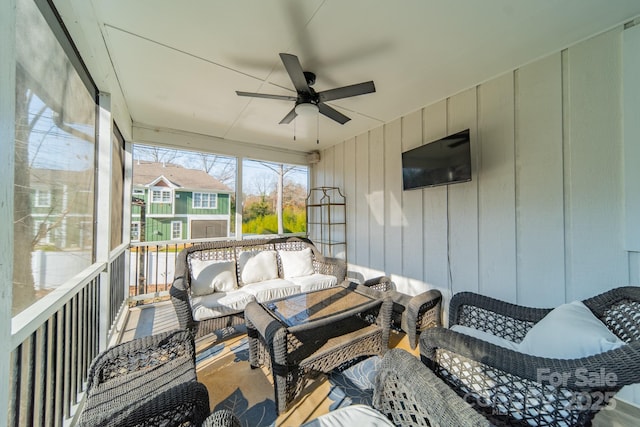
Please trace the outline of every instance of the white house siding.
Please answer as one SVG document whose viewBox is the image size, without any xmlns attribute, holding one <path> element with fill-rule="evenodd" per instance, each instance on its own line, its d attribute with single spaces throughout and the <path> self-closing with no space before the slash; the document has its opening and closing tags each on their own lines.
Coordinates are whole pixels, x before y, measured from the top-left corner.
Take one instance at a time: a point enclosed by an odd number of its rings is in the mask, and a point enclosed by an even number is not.
<svg viewBox="0 0 640 427">
<path fill-rule="evenodd" d="M 427 288 L 438 288 L 447 294 L 468 290 L 523 304 L 537 306 L 554 306 L 567 300 L 582 299 L 617 286 L 639 283 L 639 255 L 624 250 L 622 148 L 622 28 L 618 28 L 478 85 L 322 152 L 321 162 L 313 167 L 314 184 L 334 183 L 342 188 L 347 199 L 347 257 L 351 276 L 368 278 L 381 272 L 392 277 L 399 290 L 413 294 Z M 401 177 L 401 152 L 466 128 L 471 128 L 473 180 L 467 183 L 403 192 Z"/>
</svg>

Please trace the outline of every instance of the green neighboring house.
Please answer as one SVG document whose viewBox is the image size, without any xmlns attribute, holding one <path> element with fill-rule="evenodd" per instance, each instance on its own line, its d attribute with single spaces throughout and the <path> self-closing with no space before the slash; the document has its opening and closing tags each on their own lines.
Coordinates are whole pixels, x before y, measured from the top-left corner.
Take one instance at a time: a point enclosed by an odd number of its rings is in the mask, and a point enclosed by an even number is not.
<svg viewBox="0 0 640 427">
<path fill-rule="evenodd" d="M 133 168 L 133 179 L 131 241 L 159 241 L 223 237 L 229 236 L 231 216 L 231 189 L 202 170 L 190 169 L 178 165 L 153 162 L 135 161 Z M 140 234 L 143 223 L 145 231 L 144 240 Z M 145 212 L 145 218 L 140 218 L 143 207 Z"/>
</svg>

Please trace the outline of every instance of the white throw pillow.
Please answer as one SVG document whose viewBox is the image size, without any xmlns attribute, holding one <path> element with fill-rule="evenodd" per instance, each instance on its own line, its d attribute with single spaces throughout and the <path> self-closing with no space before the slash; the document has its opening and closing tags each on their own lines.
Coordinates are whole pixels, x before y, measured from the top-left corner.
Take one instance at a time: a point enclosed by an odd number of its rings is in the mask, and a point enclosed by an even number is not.
<svg viewBox="0 0 640 427">
<path fill-rule="evenodd" d="M 311 248 L 305 248 L 307 249 L 292 251 L 278 251 L 283 269 L 283 275 L 285 279 L 310 275 L 314 274 L 312 253 Z"/>
<path fill-rule="evenodd" d="M 201 296 L 210 294 L 214 292 L 230 292 L 237 288 L 236 269 L 235 261 L 203 260 L 193 259 L 190 261 L 191 267 L 191 293 L 195 296 Z"/>
<path fill-rule="evenodd" d="M 242 284 L 254 283 L 278 278 L 278 271 L 277 266 L 276 251 L 272 250 L 264 250 L 262 251 L 246 251 L 240 252 L 238 259 L 239 261 L 240 277 Z"/>
<path fill-rule="evenodd" d="M 580 301 L 575 301 L 560 306 L 554 309 L 530 329 L 520 344 L 520 351 L 535 356 L 562 359 L 575 359 L 597 354 L 618 348 L 626 344 L 614 334 Z"/>
<path fill-rule="evenodd" d="M 453 331 L 477 338 L 484 341 L 512 350 L 519 351 L 519 344 L 492 334 L 489 332 L 483 331 L 473 328 L 461 325 L 453 325 L 450 329 Z"/>
</svg>

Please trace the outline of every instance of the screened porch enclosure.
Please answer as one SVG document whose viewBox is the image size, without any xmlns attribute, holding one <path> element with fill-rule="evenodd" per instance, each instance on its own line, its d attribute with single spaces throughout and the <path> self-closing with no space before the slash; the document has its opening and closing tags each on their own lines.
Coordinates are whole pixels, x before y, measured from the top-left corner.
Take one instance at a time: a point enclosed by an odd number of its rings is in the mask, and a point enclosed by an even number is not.
<svg viewBox="0 0 640 427">
<path fill-rule="evenodd" d="M 93 60 L 89 37 L 70 38 L 90 28 L 85 22 L 66 21 L 54 9 L 57 4 L 70 16 L 90 16 L 93 2 L 58 0 L 5 0 L 0 3 L 0 228 L 0 342 L 9 343 L 0 350 L 0 376 L 9 387 L 0 388 L 0 413 L 7 413 L 7 425 L 73 425 L 86 388 L 87 371 L 94 356 L 126 336 L 124 324 L 130 311 L 166 299 L 173 280 L 176 255 L 184 248 L 202 241 L 283 235 L 307 235 L 304 199 L 311 187 L 339 187 L 348 200 L 339 237 L 347 249 L 338 251 L 349 261 L 349 277 L 361 280 L 385 274 L 407 295 L 436 287 L 447 299 L 455 292 L 472 291 L 522 304 L 550 307 L 619 286 L 640 284 L 640 257 L 636 219 L 640 171 L 635 165 L 638 129 L 640 17 L 634 15 L 589 37 L 458 92 L 447 93 L 433 103 L 378 124 L 349 139 L 324 147 L 311 158 L 294 144 L 275 146 L 228 140 L 189 129 L 166 129 L 135 120 L 120 87 L 107 85 L 113 65 Z M 472 182 L 404 193 L 401 180 L 401 153 L 459 129 L 472 129 Z M 225 185 L 215 186 L 195 180 L 185 183 L 169 176 L 168 168 L 197 169 Z M 154 163 L 160 172 L 136 182 L 137 161 Z M 148 157 L 137 157 L 136 146 L 149 147 Z"/>
</svg>

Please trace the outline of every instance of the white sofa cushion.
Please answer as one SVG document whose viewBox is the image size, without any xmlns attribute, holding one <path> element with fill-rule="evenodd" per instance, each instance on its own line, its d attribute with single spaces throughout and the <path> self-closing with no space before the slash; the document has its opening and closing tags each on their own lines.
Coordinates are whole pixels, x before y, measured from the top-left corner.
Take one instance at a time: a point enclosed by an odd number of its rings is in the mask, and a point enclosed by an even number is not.
<svg viewBox="0 0 640 427">
<path fill-rule="evenodd" d="M 310 275 L 290 278 L 288 280 L 296 285 L 300 287 L 300 292 L 309 292 L 329 288 L 337 285 L 337 279 L 335 276 L 322 274 L 318 273 L 314 273 Z"/>
<path fill-rule="evenodd" d="M 340 408 L 323 415 L 309 422 L 305 423 L 302 427 L 352 427 L 356 426 L 369 427 L 379 427 L 394 426 L 394 424 L 378 411 L 371 407 L 361 404 L 357 404 Z"/>
<path fill-rule="evenodd" d="M 240 252 L 238 257 L 241 285 L 269 280 L 278 278 L 278 274 L 276 254 L 276 250 L 263 250 L 259 251 L 244 251 Z"/>
<path fill-rule="evenodd" d="M 278 254 L 280 257 L 283 273 L 283 277 L 286 279 L 310 275 L 314 273 L 313 264 L 313 260 L 311 248 L 306 248 L 302 250 L 295 250 L 289 251 L 279 250 Z"/>
<path fill-rule="evenodd" d="M 519 344 L 503 338 L 499 337 L 488 332 L 483 331 L 473 328 L 461 325 L 453 325 L 450 329 L 453 331 L 477 338 L 483 341 L 489 342 L 495 345 L 501 346 L 501 347 L 517 351 L 519 351 Z"/>
<path fill-rule="evenodd" d="M 244 292 L 252 294 L 258 302 L 263 302 L 281 298 L 300 293 L 300 286 L 286 280 L 280 278 L 247 284 L 241 288 Z"/>
<path fill-rule="evenodd" d="M 243 289 L 237 289 L 231 292 L 217 292 L 208 295 L 192 297 L 191 300 L 192 313 L 195 321 L 200 321 L 232 314 L 242 312 L 248 303 L 257 299 L 253 294 L 243 291 Z"/>
<path fill-rule="evenodd" d="M 236 277 L 236 265 L 235 261 L 205 260 L 192 259 L 190 271 L 191 277 L 191 293 L 195 296 L 201 296 L 210 294 L 214 292 L 228 292 L 232 291 L 238 287 Z"/>
<path fill-rule="evenodd" d="M 575 301 L 560 306 L 554 309 L 530 329 L 520 344 L 520 351 L 535 356 L 562 359 L 576 359 L 616 349 L 626 344 L 614 334 L 580 301 Z"/>
</svg>

